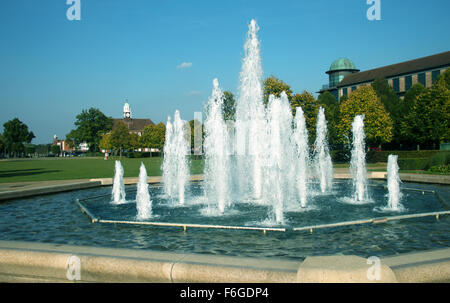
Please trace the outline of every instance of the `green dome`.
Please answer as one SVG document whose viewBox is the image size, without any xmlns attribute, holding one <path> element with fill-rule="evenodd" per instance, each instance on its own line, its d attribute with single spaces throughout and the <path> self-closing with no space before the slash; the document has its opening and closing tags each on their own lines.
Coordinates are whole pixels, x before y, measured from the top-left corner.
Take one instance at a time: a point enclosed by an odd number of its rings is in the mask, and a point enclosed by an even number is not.
<svg viewBox="0 0 450 303">
<path fill-rule="evenodd" d="M 357 69 L 354 63 L 350 60 L 346 58 L 341 58 L 336 60 L 331 64 L 330 69 L 329 71 L 346 70 L 357 70 Z"/>
</svg>

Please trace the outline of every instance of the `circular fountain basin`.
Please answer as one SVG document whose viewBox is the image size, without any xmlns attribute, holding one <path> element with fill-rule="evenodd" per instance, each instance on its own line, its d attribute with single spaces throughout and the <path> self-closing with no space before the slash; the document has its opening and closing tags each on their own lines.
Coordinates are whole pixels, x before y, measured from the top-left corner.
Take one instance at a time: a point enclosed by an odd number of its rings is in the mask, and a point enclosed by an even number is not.
<svg viewBox="0 0 450 303">
<path fill-rule="evenodd" d="M 93 216 L 101 219 L 143 222 L 136 219 L 135 186 L 127 186 L 127 203 L 111 205 L 111 187 L 105 187 L 11 201 L 0 205 L 0 239 L 109 247 L 133 248 L 186 253 L 201 253 L 248 257 L 270 257 L 299 260 L 312 255 L 350 254 L 365 257 L 374 255 L 383 256 L 446 247 L 450 247 L 450 216 L 415 218 L 378 224 L 349 225 L 345 226 L 299 231 L 294 228 L 350 221 L 448 210 L 447 202 L 449 186 L 417 184 L 412 183 L 402 184 L 402 211 L 387 211 L 383 209 L 388 200 L 386 182 L 369 180 L 370 201 L 366 203 L 351 203 L 352 184 L 350 180 L 335 182 L 332 192 L 322 195 L 318 184 L 311 184 L 312 194 L 308 196 L 307 208 L 300 208 L 294 201 L 285 207 L 283 224 L 276 224 L 271 218 L 271 206 L 263 205 L 258 201 L 233 198 L 233 204 L 221 215 L 213 201 L 207 201 L 203 196 L 202 183 L 192 183 L 187 190 L 185 204 L 181 206 L 165 197 L 160 186 L 149 187 L 152 202 L 152 217 L 144 221 L 155 222 L 252 227 L 274 227 L 285 228 L 285 232 L 270 231 L 265 234 L 259 231 L 198 228 L 189 228 L 184 233 L 182 228 L 138 225 L 92 223 L 80 210 L 74 201 L 78 198 Z"/>
</svg>

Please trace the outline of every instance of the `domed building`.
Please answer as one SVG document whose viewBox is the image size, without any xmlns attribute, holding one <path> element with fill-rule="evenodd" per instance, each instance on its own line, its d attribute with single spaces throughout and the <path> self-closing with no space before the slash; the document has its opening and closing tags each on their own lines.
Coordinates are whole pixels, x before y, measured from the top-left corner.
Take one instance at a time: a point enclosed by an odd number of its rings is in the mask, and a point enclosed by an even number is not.
<svg viewBox="0 0 450 303">
<path fill-rule="evenodd" d="M 359 87 L 365 85 L 369 85 L 376 79 L 386 79 L 388 83 L 394 90 L 401 99 L 409 89 L 416 83 L 420 83 L 427 88 L 431 87 L 438 77 L 446 71 L 450 66 L 450 51 L 442 53 L 394 64 L 360 72 L 352 61 L 346 58 L 341 58 L 336 60 L 331 64 L 330 69 L 325 73 L 329 75 L 329 81 L 328 85 L 324 85 L 318 93 L 321 94 L 327 91 L 331 93 L 338 101 L 344 96 L 348 96 Z"/>
<path fill-rule="evenodd" d="M 351 74 L 359 72 L 360 70 L 356 68 L 355 64 L 351 60 L 347 58 L 339 58 L 332 63 L 328 71 L 325 73 L 329 75 L 329 85 L 324 85 L 322 89 L 319 93 L 324 93 L 322 92 L 329 91 L 338 101 L 339 95 L 337 87 L 340 82 L 347 76 Z"/>
<path fill-rule="evenodd" d="M 360 70 L 356 68 L 355 64 L 350 60 L 347 58 L 341 58 L 336 60 L 331 64 L 330 69 L 326 72 L 329 76 L 329 87 L 336 87 L 339 83 L 339 82 L 343 80 L 345 76 L 349 75 L 353 73 L 359 72 Z"/>
</svg>

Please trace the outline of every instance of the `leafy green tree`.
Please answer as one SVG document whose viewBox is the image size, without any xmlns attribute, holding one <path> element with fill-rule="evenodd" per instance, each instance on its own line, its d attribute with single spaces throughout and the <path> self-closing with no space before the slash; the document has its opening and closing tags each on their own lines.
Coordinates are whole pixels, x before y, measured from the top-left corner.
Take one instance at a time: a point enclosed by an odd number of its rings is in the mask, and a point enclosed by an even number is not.
<svg viewBox="0 0 450 303">
<path fill-rule="evenodd" d="M 77 129 L 73 129 L 66 135 L 66 139 L 65 140 L 70 148 L 75 148 L 81 143 L 82 143 L 79 138 L 80 138 L 80 136 L 77 132 Z"/>
<path fill-rule="evenodd" d="M 271 75 L 271 76 L 265 79 L 263 83 L 264 87 L 263 91 L 264 97 L 264 103 L 267 107 L 269 97 L 271 94 L 277 97 L 279 97 L 281 93 L 281 92 L 285 91 L 286 95 L 291 102 L 292 95 L 292 91 L 289 85 L 275 77 L 276 76 Z"/>
<path fill-rule="evenodd" d="M 339 104 L 333 95 L 327 91 L 318 97 L 317 102 L 318 106 L 322 106 L 325 110 L 325 116 L 328 123 L 328 137 L 330 145 L 334 145 L 338 143 L 338 137 L 337 126 L 339 123 Z"/>
<path fill-rule="evenodd" d="M 388 83 L 387 79 L 375 79 L 375 81 L 371 84 L 377 95 L 380 99 L 385 108 L 389 114 L 393 122 L 393 141 L 397 143 L 400 141 L 401 120 L 403 116 L 402 105 L 396 93 L 392 87 Z"/>
<path fill-rule="evenodd" d="M 77 128 L 69 133 L 66 137 L 70 141 L 75 143 L 73 144 L 78 144 L 83 142 L 87 142 L 91 151 L 98 151 L 99 144 L 102 135 L 110 131 L 113 123 L 112 118 L 105 115 L 98 109 L 94 108 L 90 108 L 89 110 L 84 110 L 78 115 L 76 117 L 75 125 Z"/>
<path fill-rule="evenodd" d="M 426 91 L 426 88 L 420 83 L 415 83 L 405 94 L 404 99 L 400 102 L 401 104 L 401 111 L 403 116 L 405 116 L 410 113 L 419 95 L 420 95 Z"/>
<path fill-rule="evenodd" d="M 59 145 L 58 145 L 55 144 L 51 146 L 51 153 L 57 155 L 59 155 L 61 151 L 61 149 Z"/>
<path fill-rule="evenodd" d="M 440 76 L 432 86 L 421 93 L 415 100 L 412 110 L 406 117 L 402 124 L 403 135 L 420 144 L 432 144 L 435 148 L 437 144 L 450 141 L 450 70 L 447 70 L 444 74 Z"/>
<path fill-rule="evenodd" d="M 165 133 L 166 129 L 165 125 L 161 122 L 159 124 L 155 125 L 150 125 L 145 128 L 140 139 L 140 144 L 142 147 L 151 148 L 156 148 L 162 151 L 164 145 L 165 139 Z"/>
<path fill-rule="evenodd" d="M 342 143 L 346 144 L 350 143 L 352 136 L 352 125 L 355 115 L 364 115 L 364 129 L 368 146 L 374 146 L 391 141 L 393 136 L 392 132 L 393 124 L 392 120 L 381 102 L 374 89 L 370 86 L 361 86 L 350 94 L 348 99 L 340 104 L 340 121 L 337 126 L 339 138 Z"/>
<path fill-rule="evenodd" d="M 107 133 L 103 135 L 99 143 L 99 148 L 107 151 L 112 149 L 113 148 L 111 142 L 111 133 Z"/>
<path fill-rule="evenodd" d="M 30 156 L 34 154 L 36 150 L 36 146 L 32 144 L 26 143 L 28 144 L 24 144 L 25 148 L 25 154 L 28 156 Z"/>
<path fill-rule="evenodd" d="M 301 106 L 304 113 L 307 128 L 309 136 L 309 142 L 312 144 L 315 140 L 316 128 L 317 116 L 319 108 L 317 101 L 311 93 L 305 91 L 300 94 L 296 94 L 292 97 L 291 104 L 292 112 L 295 117 L 297 106 Z"/>
<path fill-rule="evenodd" d="M 411 114 L 416 103 L 418 97 L 426 91 L 426 89 L 421 83 L 416 83 L 407 91 L 405 95 L 403 100 L 400 100 L 400 105 L 402 114 L 400 125 L 400 141 L 403 143 L 412 144 L 416 143 L 416 134 L 414 130 L 414 125 L 416 125 L 416 121 L 412 121 L 409 119 L 414 118 Z M 413 123 L 412 127 L 408 126 Z M 409 133 L 412 131 L 414 133 Z"/>
<path fill-rule="evenodd" d="M 5 149 L 5 143 L 3 137 L 3 136 L 0 132 L 0 153 L 3 153 Z"/>
<path fill-rule="evenodd" d="M 130 133 L 129 136 L 130 136 L 129 140 L 129 144 L 128 148 L 134 151 L 136 149 L 137 149 L 142 146 L 140 143 L 140 136 L 138 134 L 134 133 Z"/>
<path fill-rule="evenodd" d="M 235 99 L 233 93 L 228 91 L 224 91 L 223 94 L 224 94 L 223 107 L 223 116 L 225 121 L 230 120 L 235 121 L 236 104 Z"/>
<path fill-rule="evenodd" d="M 4 129 L 3 136 L 4 143 L 6 147 L 7 151 L 13 153 L 15 157 L 20 153 L 24 152 L 24 143 L 31 143 L 32 139 L 35 138 L 33 132 L 28 130 L 28 126 L 22 122 L 17 118 L 15 118 L 3 124 Z"/>
<path fill-rule="evenodd" d="M 131 138 L 128 127 L 126 126 L 124 122 L 120 121 L 111 132 L 110 137 L 110 143 L 113 149 L 120 152 L 119 153 L 121 157 L 122 155 L 122 150 L 130 148 L 131 144 Z"/>
</svg>

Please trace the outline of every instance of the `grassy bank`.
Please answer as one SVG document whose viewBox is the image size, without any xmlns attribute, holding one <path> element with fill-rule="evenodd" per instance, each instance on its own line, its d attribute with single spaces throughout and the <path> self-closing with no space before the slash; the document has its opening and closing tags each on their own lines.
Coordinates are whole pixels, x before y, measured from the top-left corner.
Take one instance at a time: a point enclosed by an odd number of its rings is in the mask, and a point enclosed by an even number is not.
<svg viewBox="0 0 450 303">
<path fill-rule="evenodd" d="M 114 157 L 107 160 L 100 158 L 53 158 L 31 159 L 4 160 L 0 161 L 0 183 L 15 182 L 61 180 L 101 178 L 112 178 L 114 174 L 114 160 L 119 159 Z M 145 165 L 149 176 L 158 176 L 162 175 L 161 167 L 162 163 L 162 158 L 151 158 L 133 159 L 123 157 L 120 159 L 124 169 L 124 177 L 137 177 L 139 174 L 139 168 L 142 161 Z M 192 160 L 190 164 L 191 168 L 191 174 L 199 174 L 203 172 L 203 160 Z"/>
</svg>

